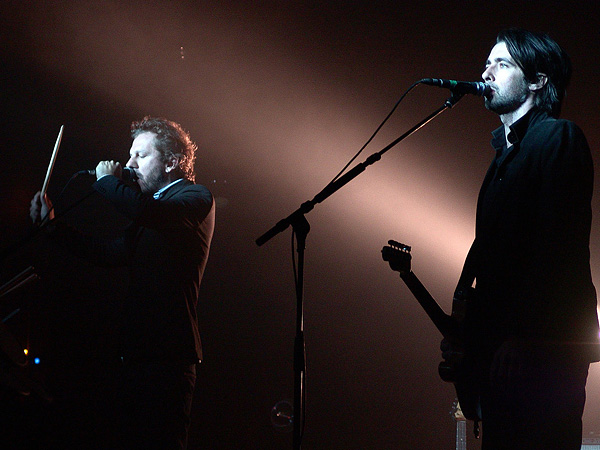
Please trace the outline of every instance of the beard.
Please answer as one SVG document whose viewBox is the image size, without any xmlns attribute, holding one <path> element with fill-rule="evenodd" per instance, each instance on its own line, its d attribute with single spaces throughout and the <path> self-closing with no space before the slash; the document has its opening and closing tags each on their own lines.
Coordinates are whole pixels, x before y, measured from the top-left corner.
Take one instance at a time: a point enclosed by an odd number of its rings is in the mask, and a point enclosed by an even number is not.
<svg viewBox="0 0 600 450">
<path fill-rule="evenodd" d="M 159 190 L 164 184 L 165 180 L 165 175 L 161 166 L 155 166 L 152 170 L 146 177 L 140 178 L 138 182 L 140 189 L 142 193 L 148 193 L 153 194 Z"/>
<path fill-rule="evenodd" d="M 518 83 L 516 83 L 507 87 L 505 91 L 496 90 L 497 86 L 492 83 L 489 85 L 494 89 L 493 96 L 485 98 L 485 106 L 487 109 L 500 115 L 511 113 L 519 108 L 526 100 L 529 93 L 529 89 L 528 84 L 524 78 Z"/>
</svg>

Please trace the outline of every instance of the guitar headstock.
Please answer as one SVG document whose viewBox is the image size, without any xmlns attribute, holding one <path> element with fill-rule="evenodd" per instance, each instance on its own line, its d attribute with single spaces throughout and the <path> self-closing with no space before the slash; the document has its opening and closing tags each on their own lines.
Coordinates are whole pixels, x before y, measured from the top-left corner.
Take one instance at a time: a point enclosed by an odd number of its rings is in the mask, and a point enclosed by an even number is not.
<svg viewBox="0 0 600 450">
<path fill-rule="evenodd" d="M 382 252 L 382 256 L 383 260 L 388 262 L 393 271 L 397 271 L 401 273 L 410 272 L 411 268 L 411 246 L 406 245 L 392 240 L 388 241 L 388 246 L 383 247 Z"/>
</svg>

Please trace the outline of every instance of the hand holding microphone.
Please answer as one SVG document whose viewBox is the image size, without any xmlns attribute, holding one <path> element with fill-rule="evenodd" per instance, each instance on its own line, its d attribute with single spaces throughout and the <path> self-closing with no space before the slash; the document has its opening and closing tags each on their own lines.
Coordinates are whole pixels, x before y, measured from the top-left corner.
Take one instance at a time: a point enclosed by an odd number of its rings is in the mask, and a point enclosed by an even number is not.
<svg viewBox="0 0 600 450">
<path fill-rule="evenodd" d="M 119 162 L 112 161 L 103 161 L 99 162 L 95 169 L 78 171 L 77 174 L 85 174 L 94 176 L 98 179 L 106 175 L 113 175 L 121 179 L 126 182 L 132 182 L 138 179 L 137 175 L 134 170 L 128 167 L 122 167 Z"/>
<path fill-rule="evenodd" d="M 121 164 L 112 160 L 110 161 L 100 161 L 95 169 L 95 174 L 98 179 L 104 176 L 109 175 L 113 175 L 119 178 L 122 178 L 122 169 Z"/>
</svg>

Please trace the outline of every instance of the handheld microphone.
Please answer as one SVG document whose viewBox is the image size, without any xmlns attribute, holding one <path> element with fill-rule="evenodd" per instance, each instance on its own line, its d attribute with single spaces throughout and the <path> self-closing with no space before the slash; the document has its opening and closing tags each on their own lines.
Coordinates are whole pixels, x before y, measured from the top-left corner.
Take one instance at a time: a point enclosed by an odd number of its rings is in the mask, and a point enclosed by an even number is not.
<svg viewBox="0 0 600 450">
<path fill-rule="evenodd" d="M 488 96 L 492 91 L 491 87 L 487 84 L 483 82 L 470 82 L 450 80 L 431 78 L 427 78 L 420 80 L 420 83 L 449 89 L 454 92 L 461 94 L 470 94 L 480 96 Z"/>
<path fill-rule="evenodd" d="M 124 182 L 133 182 L 138 179 L 137 175 L 134 170 L 129 167 L 124 166 L 126 167 L 122 167 L 122 172 L 121 177 Z M 86 170 L 82 170 L 76 173 L 76 175 L 91 175 L 95 177 L 96 173 L 95 169 L 90 169 Z"/>
</svg>

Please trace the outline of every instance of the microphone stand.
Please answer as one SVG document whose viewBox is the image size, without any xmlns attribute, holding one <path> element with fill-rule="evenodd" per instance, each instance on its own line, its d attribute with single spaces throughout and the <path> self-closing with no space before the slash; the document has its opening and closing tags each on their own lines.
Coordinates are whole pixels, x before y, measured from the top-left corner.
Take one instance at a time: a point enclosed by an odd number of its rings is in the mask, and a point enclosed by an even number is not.
<svg viewBox="0 0 600 450">
<path fill-rule="evenodd" d="M 296 290 L 297 313 L 296 322 L 296 333 L 294 343 L 294 387 L 293 424 L 293 450 L 301 450 L 305 413 L 304 396 L 306 360 L 304 335 L 303 302 L 304 267 L 304 258 L 306 239 L 310 230 L 310 225 L 305 216 L 317 203 L 321 203 L 335 192 L 354 179 L 368 167 L 381 159 L 382 155 L 400 142 L 420 129 L 447 109 L 452 108 L 465 94 L 458 91 L 452 91 L 451 97 L 446 100 L 443 105 L 381 150 L 373 154 L 342 176 L 330 183 L 310 201 L 305 202 L 294 212 L 280 221 L 255 241 L 258 246 L 261 246 L 291 225 L 296 236 L 298 256 L 298 272 Z"/>
</svg>

